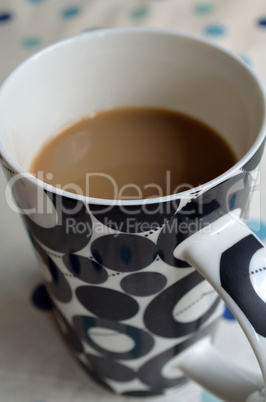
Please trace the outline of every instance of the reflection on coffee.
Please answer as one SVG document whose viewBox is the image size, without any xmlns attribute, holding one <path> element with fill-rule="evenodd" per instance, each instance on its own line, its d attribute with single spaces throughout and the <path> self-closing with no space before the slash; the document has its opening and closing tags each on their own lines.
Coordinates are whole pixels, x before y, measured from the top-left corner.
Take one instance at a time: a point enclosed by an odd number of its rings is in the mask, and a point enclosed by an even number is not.
<svg viewBox="0 0 266 402">
<path fill-rule="evenodd" d="M 62 130 L 60 134 L 49 139 L 41 148 L 31 164 L 30 171 L 50 184 L 68 191 L 93 197 L 112 199 L 138 199 L 173 194 L 204 183 L 218 176 L 231 167 L 237 161 L 233 151 L 220 135 L 202 122 L 191 117 L 174 111 L 144 107 L 130 107 L 98 112 L 92 117 L 84 118 Z"/>
</svg>

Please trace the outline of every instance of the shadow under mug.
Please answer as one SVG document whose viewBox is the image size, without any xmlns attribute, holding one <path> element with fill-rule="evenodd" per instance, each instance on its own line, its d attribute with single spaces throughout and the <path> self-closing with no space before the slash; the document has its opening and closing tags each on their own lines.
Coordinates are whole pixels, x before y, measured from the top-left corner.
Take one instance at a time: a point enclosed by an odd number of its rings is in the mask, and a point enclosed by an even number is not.
<svg viewBox="0 0 266 402">
<path fill-rule="evenodd" d="M 6 193 L 8 202 L 15 208 L 10 195 L 15 195 L 17 210 L 21 213 L 37 254 L 58 319 L 75 355 L 90 375 L 101 385 L 119 394 L 134 396 L 150 396 L 176 392 L 190 377 L 226 401 L 262 401 L 264 397 L 264 383 L 262 377 L 238 367 L 220 354 L 212 345 L 211 340 L 223 308 L 219 293 L 239 321 L 253 348 L 265 379 L 266 367 L 266 291 L 265 287 L 266 265 L 264 247 L 244 223 L 263 151 L 265 132 L 265 99 L 261 83 L 249 67 L 231 53 L 205 40 L 173 31 L 143 28 L 118 28 L 90 32 L 65 40 L 42 51 L 22 64 L 7 79 L 0 90 L 0 148 L 2 165 L 9 183 Z M 229 171 L 202 186 L 170 196 L 146 200 L 113 201 L 79 196 L 53 187 L 27 173 L 31 160 L 46 139 L 64 125 L 94 111 L 136 105 L 173 109 L 199 118 L 219 132 L 235 151 L 238 161 Z"/>
</svg>

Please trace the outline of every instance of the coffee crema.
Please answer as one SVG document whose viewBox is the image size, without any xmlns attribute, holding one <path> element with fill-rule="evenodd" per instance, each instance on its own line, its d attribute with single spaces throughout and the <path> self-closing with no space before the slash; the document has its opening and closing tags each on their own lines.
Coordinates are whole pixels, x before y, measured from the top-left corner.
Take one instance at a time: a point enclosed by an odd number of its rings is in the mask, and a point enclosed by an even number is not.
<svg viewBox="0 0 266 402">
<path fill-rule="evenodd" d="M 184 114 L 175 111 L 146 107 L 128 107 L 98 112 L 92 117 L 87 117 L 75 122 L 45 142 L 32 162 L 30 172 L 47 183 L 67 191 L 87 196 L 108 199 L 143 199 L 151 197 L 165 196 L 189 189 L 211 180 L 224 172 L 235 164 L 237 160 L 233 151 L 221 136 L 203 122 Z"/>
</svg>

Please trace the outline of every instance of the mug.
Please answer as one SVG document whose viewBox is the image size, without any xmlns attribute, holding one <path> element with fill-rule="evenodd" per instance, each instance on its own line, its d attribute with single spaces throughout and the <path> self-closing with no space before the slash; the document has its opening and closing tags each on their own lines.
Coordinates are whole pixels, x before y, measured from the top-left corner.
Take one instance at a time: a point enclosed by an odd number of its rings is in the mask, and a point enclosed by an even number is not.
<svg viewBox="0 0 266 402">
<path fill-rule="evenodd" d="M 23 63 L 5 80 L 0 92 L 0 148 L 2 165 L 8 180 L 6 195 L 9 205 L 21 214 L 38 257 L 55 312 L 63 332 L 79 362 L 96 382 L 115 393 L 130 396 L 153 396 L 176 392 L 191 378 L 226 401 L 262 401 L 264 397 L 264 381 L 259 375 L 240 368 L 220 354 L 212 344 L 215 329 L 223 310 L 223 299 L 240 323 L 252 346 L 266 381 L 266 291 L 265 287 L 266 267 L 264 247 L 244 223 L 263 151 L 265 136 L 265 98 L 262 85 L 252 70 L 236 56 L 214 44 L 199 38 L 174 31 L 134 27 L 92 31 L 70 38 L 41 51 Z M 173 109 L 200 119 L 216 130 L 232 147 L 238 158 L 237 163 L 218 177 L 197 187 L 167 196 L 141 200 L 107 200 L 81 196 L 49 185 L 49 177 L 35 177 L 28 172 L 30 164 L 37 151 L 48 137 L 65 125 L 95 111 L 135 105 Z M 18 207 L 12 201 L 13 195 Z"/>
</svg>

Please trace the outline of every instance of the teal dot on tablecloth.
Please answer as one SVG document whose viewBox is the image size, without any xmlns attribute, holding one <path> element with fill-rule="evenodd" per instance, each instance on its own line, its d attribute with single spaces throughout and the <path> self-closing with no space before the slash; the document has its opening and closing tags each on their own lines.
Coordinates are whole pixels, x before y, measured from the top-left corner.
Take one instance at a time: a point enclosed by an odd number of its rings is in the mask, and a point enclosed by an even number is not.
<svg viewBox="0 0 266 402">
<path fill-rule="evenodd" d="M 61 14 L 62 18 L 66 19 L 70 19 L 74 17 L 75 17 L 80 14 L 81 10 L 81 8 L 79 6 L 75 5 L 71 6 L 69 6 L 64 8 L 61 12 Z"/>
<path fill-rule="evenodd" d="M 133 9 L 130 10 L 129 17 L 133 19 L 140 19 L 146 17 L 148 14 L 148 10 L 147 6 L 140 6 L 142 7 L 137 7 Z"/>
<path fill-rule="evenodd" d="M 220 37 L 225 35 L 226 33 L 226 27 L 219 23 L 214 23 L 206 25 L 204 29 L 204 33 L 209 36 Z"/>
<path fill-rule="evenodd" d="M 209 3 L 199 3 L 194 6 L 194 12 L 199 15 L 205 14 L 209 14 L 213 9 L 213 5 Z"/>
<path fill-rule="evenodd" d="M 10 12 L 4 11 L 6 12 L 2 11 L 2 13 L 0 10 L 0 23 L 4 23 L 9 22 L 12 18 L 12 13 Z"/>
<path fill-rule="evenodd" d="M 44 2 L 46 0 L 28 0 L 29 3 L 36 4 Z"/>
<path fill-rule="evenodd" d="M 29 229 L 27 232 L 31 242 L 34 248 L 36 248 L 36 244 L 33 236 L 32 235 L 31 231 Z"/>
<path fill-rule="evenodd" d="M 235 207 L 236 200 L 237 198 L 237 194 L 235 193 L 231 195 L 229 199 L 229 208 L 231 212 Z"/>
<path fill-rule="evenodd" d="M 93 27 L 89 27 L 83 30 L 82 32 L 88 32 L 96 30 L 102 29 L 105 27 L 99 26 L 91 26 Z"/>
<path fill-rule="evenodd" d="M 39 46 L 41 43 L 41 39 L 39 37 L 35 36 L 29 36 L 24 38 L 23 38 L 21 42 L 22 46 L 26 48 L 33 48 Z"/>
<path fill-rule="evenodd" d="M 250 67 L 252 65 L 252 61 L 251 60 L 248 56 L 244 55 L 239 55 L 243 61 L 245 61 Z"/>
<path fill-rule="evenodd" d="M 266 29 L 266 16 L 262 16 L 264 17 L 259 18 L 257 21 L 258 26 L 263 27 L 265 27 Z"/>
<path fill-rule="evenodd" d="M 209 391 L 203 390 L 202 393 L 201 398 L 201 402 L 222 402 L 222 400 L 221 400 L 208 392 Z"/>
<path fill-rule="evenodd" d="M 50 310 L 53 308 L 53 304 L 51 299 L 48 293 L 44 284 L 41 284 L 37 286 L 32 293 L 31 297 L 31 301 L 34 306 L 35 307 L 40 310 L 44 310 L 45 311 Z"/>
<path fill-rule="evenodd" d="M 254 232 L 256 236 L 258 236 L 261 241 L 262 241 L 266 240 L 266 225 L 263 221 L 254 219 L 251 219 L 246 222 L 246 223 L 249 228 Z"/>
</svg>

